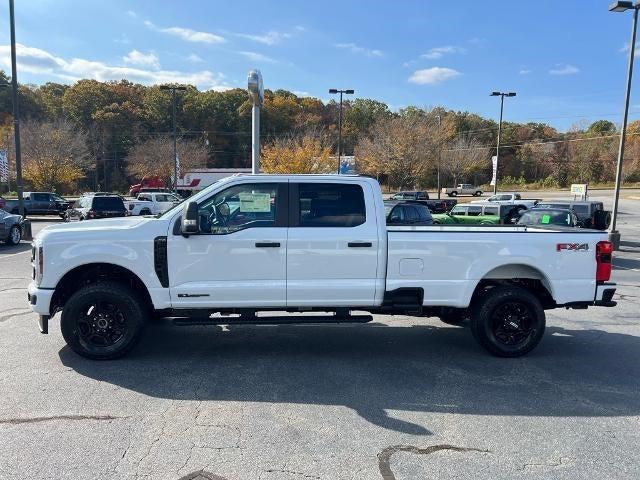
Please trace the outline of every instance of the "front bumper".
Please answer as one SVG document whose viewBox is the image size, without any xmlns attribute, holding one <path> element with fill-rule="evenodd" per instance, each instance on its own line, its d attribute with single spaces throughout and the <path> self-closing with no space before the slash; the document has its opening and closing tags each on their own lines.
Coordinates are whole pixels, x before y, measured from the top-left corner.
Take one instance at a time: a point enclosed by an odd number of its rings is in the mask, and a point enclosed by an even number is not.
<svg viewBox="0 0 640 480">
<path fill-rule="evenodd" d="M 50 307 L 51 301 L 54 291 L 53 289 L 43 289 L 38 287 L 35 282 L 31 282 L 28 287 L 27 297 L 30 308 L 39 315 L 38 320 L 39 329 L 41 333 L 46 334 L 48 333 L 48 323 L 50 316 Z"/>
</svg>

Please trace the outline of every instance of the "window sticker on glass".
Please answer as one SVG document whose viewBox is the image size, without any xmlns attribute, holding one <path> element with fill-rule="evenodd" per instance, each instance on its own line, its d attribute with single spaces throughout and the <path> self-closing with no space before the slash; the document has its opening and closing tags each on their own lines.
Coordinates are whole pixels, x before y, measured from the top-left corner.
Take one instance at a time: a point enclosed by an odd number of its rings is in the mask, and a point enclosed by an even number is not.
<svg viewBox="0 0 640 480">
<path fill-rule="evenodd" d="M 239 193 L 240 207 L 240 212 L 271 212 L 271 195 L 268 193 L 256 193 L 243 192 Z"/>
<path fill-rule="evenodd" d="M 551 219 L 551 216 L 548 214 L 543 214 L 541 219 L 541 223 L 544 224 L 549 224 Z"/>
</svg>

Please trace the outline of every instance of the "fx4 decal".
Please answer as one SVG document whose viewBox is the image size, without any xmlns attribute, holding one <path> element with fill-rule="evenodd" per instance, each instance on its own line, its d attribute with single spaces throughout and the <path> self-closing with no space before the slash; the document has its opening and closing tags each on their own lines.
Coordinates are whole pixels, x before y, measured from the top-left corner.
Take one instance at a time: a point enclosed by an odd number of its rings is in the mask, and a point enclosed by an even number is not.
<svg viewBox="0 0 640 480">
<path fill-rule="evenodd" d="M 586 243 L 581 244 L 577 243 L 560 243 L 556 245 L 557 252 L 563 251 L 561 250 L 578 251 L 588 251 L 590 246 Z"/>
</svg>

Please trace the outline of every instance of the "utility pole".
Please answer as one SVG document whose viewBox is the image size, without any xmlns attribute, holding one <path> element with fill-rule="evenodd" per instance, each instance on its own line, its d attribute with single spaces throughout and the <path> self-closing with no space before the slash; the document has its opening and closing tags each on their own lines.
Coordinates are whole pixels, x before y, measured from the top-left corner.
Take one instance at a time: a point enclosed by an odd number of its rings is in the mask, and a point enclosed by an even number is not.
<svg viewBox="0 0 640 480">
<path fill-rule="evenodd" d="M 160 86 L 160 90 L 170 90 L 172 93 L 172 120 L 173 142 L 173 156 L 174 172 L 173 191 L 176 192 L 177 188 L 178 173 L 177 162 L 177 142 L 176 119 L 176 91 L 185 91 L 188 89 L 183 86 L 171 86 L 164 85 Z"/>
<path fill-rule="evenodd" d="M 252 101 L 252 174 L 260 174 L 260 114 L 261 108 L 264 98 L 264 89 L 262 76 L 260 70 L 252 70 L 248 72 L 247 84 L 247 88 Z"/>
<path fill-rule="evenodd" d="M 501 137 L 501 132 L 503 115 L 503 111 L 504 97 L 515 97 L 517 93 L 513 92 L 501 92 L 495 91 L 491 93 L 491 96 L 501 96 L 500 111 L 500 116 L 499 121 L 497 141 L 496 154 L 495 170 L 494 189 L 494 196 L 497 192 L 498 184 L 498 174 L 497 176 L 499 162 Z"/>
<path fill-rule="evenodd" d="M 9 0 L 10 12 L 11 57 L 12 73 L 12 87 L 13 109 L 14 136 L 16 163 L 16 187 L 18 199 L 18 204 L 19 214 L 24 216 L 23 186 L 20 138 L 19 103 L 17 75 L 16 54 L 15 23 L 14 0 Z"/>
<path fill-rule="evenodd" d="M 329 93 L 334 94 L 340 93 L 339 111 L 338 134 L 338 157 L 337 164 L 338 162 L 337 170 L 337 174 L 340 174 L 341 165 L 342 141 L 341 128 L 342 130 L 342 118 L 343 98 L 343 94 L 353 94 L 355 90 L 351 89 L 340 90 L 338 89 L 329 89 Z"/>
</svg>

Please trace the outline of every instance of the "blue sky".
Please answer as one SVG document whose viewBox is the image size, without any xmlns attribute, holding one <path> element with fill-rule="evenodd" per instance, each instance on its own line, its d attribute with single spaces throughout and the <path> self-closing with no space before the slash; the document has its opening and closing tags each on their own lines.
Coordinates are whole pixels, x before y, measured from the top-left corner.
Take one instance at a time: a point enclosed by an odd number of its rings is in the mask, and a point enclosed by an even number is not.
<svg viewBox="0 0 640 480">
<path fill-rule="evenodd" d="M 562 129 L 602 117 L 619 123 L 626 72 L 626 52 L 631 26 L 631 13 L 608 13 L 608 0 L 537 0 L 533 2 L 478 1 L 386 0 L 260 1 L 194 1 L 123 1 L 17 0 L 16 5 L 17 41 L 20 46 L 18 79 L 22 82 L 37 83 L 52 81 L 72 83 L 76 78 L 117 79 L 124 77 L 145 84 L 177 81 L 195 83 L 200 89 L 245 87 L 247 70 L 261 68 L 267 89 L 281 88 L 328 100 L 328 88 L 354 88 L 357 96 L 379 99 L 394 109 L 409 105 L 436 106 L 469 111 L 496 118 L 498 114 L 498 100 L 487 95 L 493 90 L 517 91 L 518 97 L 505 100 L 505 120 L 547 122 Z M 0 12 L 4 24 L 0 31 L 0 67 L 9 70 L 8 2 L 3 1 Z M 632 100 L 633 118 L 640 118 L 640 101 Z"/>
</svg>

